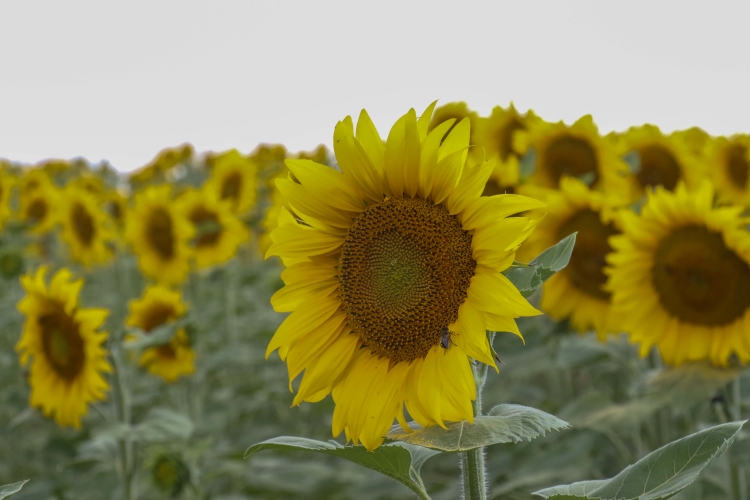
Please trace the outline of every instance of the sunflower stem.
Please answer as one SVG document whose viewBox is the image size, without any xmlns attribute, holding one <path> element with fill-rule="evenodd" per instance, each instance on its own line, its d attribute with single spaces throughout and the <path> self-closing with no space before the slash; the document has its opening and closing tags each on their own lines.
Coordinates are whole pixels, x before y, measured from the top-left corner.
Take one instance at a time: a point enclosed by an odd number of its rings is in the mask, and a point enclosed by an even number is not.
<svg viewBox="0 0 750 500">
<path fill-rule="evenodd" d="M 225 306 L 225 313 L 228 341 L 229 345 L 235 345 L 237 340 L 236 316 L 237 302 L 236 304 L 237 286 L 236 272 L 233 268 L 233 262 L 229 262 L 224 268 L 224 284 L 225 298 L 224 302 Z"/>
<path fill-rule="evenodd" d="M 114 396 L 117 418 L 124 426 L 129 427 L 131 420 L 130 395 L 129 395 L 123 374 L 123 365 L 119 348 L 115 346 L 112 350 L 112 355 L 114 367 Z M 123 495 L 123 500 L 133 500 L 135 497 L 133 485 L 134 485 L 134 468 L 133 464 L 134 454 L 133 443 L 128 437 L 118 440 L 118 446 L 120 465 L 120 477 L 122 481 Z"/>
<path fill-rule="evenodd" d="M 732 454 L 727 454 L 729 458 L 732 495 L 733 500 L 747 500 L 747 487 L 746 483 L 745 472 L 732 456 Z M 741 387 L 740 376 L 738 376 L 731 382 L 732 398 L 732 418 L 736 421 L 742 420 L 741 397 Z"/>
<path fill-rule="evenodd" d="M 463 498 L 466 500 L 486 500 L 488 495 L 487 486 L 484 447 L 480 447 L 461 453 L 461 461 L 463 485 Z M 476 386 L 476 397 L 473 403 L 474 417 L 482 416 L 482 392 L 486 377 L 488 365 L 478 363 L 473 369 Z"/>
</svg>

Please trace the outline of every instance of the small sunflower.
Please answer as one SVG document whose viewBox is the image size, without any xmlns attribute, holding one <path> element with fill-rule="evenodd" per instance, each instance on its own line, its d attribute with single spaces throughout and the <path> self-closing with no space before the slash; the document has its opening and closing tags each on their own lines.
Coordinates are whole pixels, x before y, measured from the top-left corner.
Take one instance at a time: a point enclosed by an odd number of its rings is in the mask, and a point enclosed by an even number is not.
<svg viewBox="0 0 750 500">
<path fill-rule="evenodd" d="M 112 256 L 111 248 L 107 245 L 114 239 L 115 235 L 110 227 L 108 218 L 93 195 L 82 188 L 74 185 L 65 189 L 59 205 L 59 213 L 63 225 L 62 236 L 70 247 L 73 259 L 87 266 L 108 261 Z"/>
<path fill-rule="evenodd" d="M 125 223 L 125 217 L 128 207 L 128 197 L 118 190 L 111 190 L 104 193 L 100 196 L 105 211 L 114 223 L 117 228 L 122 228 Z"/>
<path fill-rule="evenodd" d="M 72 184 L 77 187 L 93 195 L 98 196 L 102 194 L 105 190 L 105 186 L 104 182 L 100 177 L 88 174 L 78 176 L 73 180 Z"/>
<path fill-rule="evenodd" d="M 206 185 L 206 189 L 213 190 L 216 196 L 222 200 L 228 200 L 231 204 L 233 211 L 241 215 L 245 213 L 254 206 L 256 198 L 257 180 L 257 170 L 255 162 L 251 159 L 242 155 L 238 151 L 233 149 L 220 155 L 214 159 L 211 176 Z"/>
<path fill-rule="evenodd" d="M 182 163 L 189 162 L 195 155 L 192 145 L 186 144 L 172 148 L 167 148 L 159 152 L 151 162 L 137 171 L 132 173 L 129 178 L 131 183 L 136 188 L 141 188 L 149 183 L 158 182 L 164 182 L 174 168 Z"/>
<path fill-rule="evenodd" d="M 22 221 L 28 224 L 31 232 L 35 234 L 42 234 L 48 232 L 56 225 L 59 220 L 57 216 L 57 210 L 59 210 L 61 199 L 59 190 L 49 182 L 41 182 L 33 188 L 26 184 L 26 191 L 22 185 L 19 201 L 20 199 L 19 217 Z"/>
<path fill-rule="evenodd" d="M 48 287 L 45 280 L 46 268 L 42 267 L 33 275 L 22 276 L 21 281 L 27 295 L 18 303 L 18 310 L 26 316 L 22 335 L 16 347 L 22 365 L 30 364 L 31 406 L 41 408 L 46 416 L 55 418 L 59 425 L 80 428 L 82 416 L 86 415 L 88 403 L 103 400 L 109 387 L 102 374 L 111 370 L 103 344 L 107 338 L 107 333 L 98 331 L 108 316 L 108 311 L 104 309 L 78 307 L 78 297 L 83 284 L 83 280 L 73 280 L 71 273 L 65 268 L 55 273 Z"/>
<path fill-rule="evenodd" d="M 702 129 L 698 127 L 690 127 L 690 128 L 673 132 L 671 135 L 672 136 L 685 144 L 690 152 L 698 156 L 702 155 L 705 149 L 713 139 L 712 136 Z"/>
<path fill-rule="evenodd" d="M 0 230 L 5 223 L 11 216 L 11 210 L 10 201 L 12 194 L 12 190 L 16 183 L 16 178 L 4 170 L 5 169 L 0 168 Z"/>
<path fill-rule="evenodd" d="M 704 157 L 711 179 L 716 187 L 720 200 L 724 203 L 733 203 L 747 207 L 750 206 L 750 185 L 748 181 L 750 174 L 750 135 L 744 134 L 730 137 L 719 137 L 707 145 L 704 151 Z"/>
<path fill-rule="evenodd" d="M 624 211 L 621 215 L 623 234 L 610 239 L 615 252 L 608 256 L 608 289 L 613 295 L 613 307 L 622 315 L 624 330 L 629 331 L 632 341 L 641 343 L 641 355 L 646 355 L 656 344 L 665 362 L 674 365 L 706 359 L 717 365 L 726 365 L 733 353 L 744 363 L 750 362 L 750 344 L 747 340 L 747 333 L 750 329 L 750 234 L 744 229 L 748 221 L 740 216 L 742 207 L 714 208 L 712 187 L 706 182 L 692 192 L 680 183 L 673 194 L 660 186 L 650 193 L 640 215 Z"/>
<path fill-rule="evenodd" d="M 619 329 L 618 318 L 611 312 L 611 294 L 604 289 L 607 278 L 603 271 L 606 265 L 605 258 L 612 250 L 608 242 L 609 237 L 620 233 L 616 212 L 602 193 L 591 190 L 581 180 L 568 177 L 561 179 L 559 191 L 552 192 L 545 199 L 549 212 L 521 249 L 524 257 L 533 257 L 572 233 L 577 232 L 576 244 L 567 267 L 550 278 L 543 286 L 541 309 L 557 320 L 569 320 L 572 328 L 579 332 L 596 331 L 600 339 L 604 339 L 607 333 Z"/>
<path fill-rule="evenodd" d="M 20 193 L 23 196 L 28 194 L 39 188 L 49 187 L 53 185 L 53 184 L 49 176 L 43 168 L 33 168 L 24 171 L 19 183 Z"/>
<path fill-rule="evenodd" d="M 177 210 L 193 224 L 196 235 L 192 241 L 195 261 L 198 268 L 203 268 L 223 263 L 231 259 L 235 254 L 239 245 L 249 239 L 249 233 L 243 222 L 232 212 L 231 203 L 227 200 L 219 200 L 214 192 L 205 188 L 200 191 L 194 190 L 187 191 L 177 199 Z"/>
<path fill-rule="evenodd" d="M 168 284 L 182 283 L 189 271 L 189 259 L 191 255 L 189 240 L 194 236 L 194 230 L 190 221 L 174 209 L 170 185 L 148 187 L 136 195 L 133 208 L 128 211 L 126 222 L 125 236 L 138 256 L 140 268 L 144 274 L 158 281 Z"/>
<path fill-rule="evenodd" d="M 445 121 L 427 133 L 434 103 L 418 120 L 413 109 L 397 121 L 384 143 L 364 109 L 355 130 L 351 116 L 338 123 L 334 132 L 334 151 L 341 171 L 306 160 L 286 160 L 293 178 L 277 180 L 277 186 L 293 214 L 283 207 L 267 256 L 279 255 L 287 266 L 281 276 L 286 285 L 272 297 L 272 305 L 279 312 L 291 312 L 276 332 L 267 349 L 267 356 L 277 349 L 288 366 L 290 381 L 304 371 L 294 403 L 319 401 L 332 392 L 334 402 L 333 431 L 371 450 L 379 446 L 395 418 L 405 427 L 404 407 L 420 425 L 445 425 L 446 421 L 474 420 L 471 402 L 477 395 L 469 358 L 494 366 L 486 330 L 519 333 L 514 318 L 539 314 L 501 272 L 513 262 L 515 251 L 535 225 L 535 221 L 509 215 L 542 206 L 541 202 L 516 195 L 480 196 L 493 169 L 492 161 L 466 166 L 470 133 L 470 119 Z M 451 339 L 447 349 L 441 344 L 445 334 Z"/>
<path fill-rule="evenodd" d="M 627 165 L 617 156 L 617 151 L 611 142 L 601 137 L 591 115 L 585 115 L 569 126 L 562 122 L 550 123 L 534 116 L 526 120 L 527 130 L 518 130 L 514 137 L 514 149 L 519 155 L 530 154 L 533 148 L 536 159 L 534 173 L 527 179 L 530 184 L 553 189 L 557 189 L 561 179 L 566 176 L 586 179 L 591 186 L 612 196 L 627 198 L 627 184 L 624 178 L 628 171 Z"/>
<path fill-rule="evenodd" d="M 147 334 L 156 328 L 178 319 L 186 313 L 187 307 L 183 301 L 180 293 L 162 285 L 155 285 L 147 288 L 141 298 L 130 301 L 129 306 L 130 312 L 125 325 L 140 328 Z M 152 374 L 162 377 L 166 382 L 174 382 L 181 376 L 192 374 L 195 370 L 194 363 L 195 353 L 191 347 L 189 338 L 184 328 L 179 328 L 167 344 L 147 348 L 141 355 L 139 364 Z"/>
</svg>

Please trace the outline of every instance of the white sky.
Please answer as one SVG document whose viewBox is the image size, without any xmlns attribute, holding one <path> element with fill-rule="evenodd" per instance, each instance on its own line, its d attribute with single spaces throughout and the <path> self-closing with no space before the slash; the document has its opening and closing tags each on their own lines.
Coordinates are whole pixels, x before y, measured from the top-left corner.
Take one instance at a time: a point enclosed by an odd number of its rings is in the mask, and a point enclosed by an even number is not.
<svg viewBox="0 0 750 500">
<path fill-rule="evenodd" d="M 93 162 L 106 159 L 125 172 L 146 164 L 160 149 L 189 141 L 200 151 L 236 148 L 248 152 L 261 142 L 281 142 L 293 151 L 330 143 L 335 122 L 366 107 L 384 136 L 393 121 L 413 106 L 420 112 L 431 101 L 465 100 L 482 115 L 513 100 L 520 109 L 534 108 L 544 119 L 569 121 L 591 112 L 604 132 L 652 121 L 667 130 L 697 125 L 716 135 L 750 131 L 750 2 L 717 2 L 615 1 L 415 2 L 207 1 L 45 2 L 25 0 L 0 2 L 0 157 L 26 162 L 82 156 Z"/>
</svg>

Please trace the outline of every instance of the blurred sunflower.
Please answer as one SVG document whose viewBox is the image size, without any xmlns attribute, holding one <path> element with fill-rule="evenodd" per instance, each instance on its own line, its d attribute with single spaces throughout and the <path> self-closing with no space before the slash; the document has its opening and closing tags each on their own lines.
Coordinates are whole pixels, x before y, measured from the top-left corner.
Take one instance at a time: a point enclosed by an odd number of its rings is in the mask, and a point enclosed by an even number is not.
<svg viewBox="0 0 750 500">
<path fill-rule="evenodd" d="M 110 226 L 108 218 L 93 195 L 79 186 L 73 185 L 63 191 L 59 205 L 59 213 L 63 225 L 62 237 L 69 245 L 73 259 L 87 266 L 108 261 L 112 256 L 112 251 L 108 245 L 114 239 L 115 235 Z"/>
<path fill-rule="evenodd" d="M 53 187 L 53 184 L 48 174 L 41 168 L 33 168 L 24 171 L 19 184 L 21 197 L 22 196 L 29 194 L 39 188 Z"/>
<path fill-rule="evenodd" d="M 601 137 L 591 116 L 587 115 L 580 118 L 573 124 L 569 126 L 562 122 L 549 123 L 535 116 L 529 117 L 526 122 L 527 130 L 518 130 L 514 137 L 514 149 L 520 155 L 531 154 L 532 148 L 536 158 L 534 171 L 528 180 L 530 184 L 553 189 L 557 188 L 562 178 L 566 176 L 581 178 L 594 188 L 603 191 L 612 197 L 625 199 L 628 195 L 626 182 L 624 178 L 628 171 L 627 164 L 617 156 L 617 151 L 610 142 Z"/>
<path fill-rule="evenodd" d="M 154 159 L 147 165 L 130 175 L 129 179 L 134 188 L 139 189 L 144 187 L 148 184 L 154 182 L 162 182 L 167 178 L 169 173 L 177 166 L 183 163 L 190 161 L 195 155 L 194 150 L 191 144 L 187 143 L 176 147 L 164 149 L 158 153 Z"/>
<path fill-rule="evenodd" d="M 750 135 L 744 134 L 730 137 L 719 137 L 706 146 L 704 158 L 710 175 L 722 203 L 733 203 L 747 207 L 750 206 L 750 186 L 748 182 L 750 171 Z"/>
<path fill-rule="evenodd" d="M 147 287 L 141 299 L 131 300 L 129 304 L 129 314 L 125 325 L 139 328 L 148 334 L 158 327 L 165 325 L 182 317 L 188 311 L 180 293 L 162 285 L 156 285 Z M 140 358 L 139 364 L 149 372 L 162 378 L 168 382 L 174 382 L 181 376 L 194 373 L 195 369 L 194 365 L 195 353 L 191 347 L 189 338 L 184 328 L 179 328 L 167 343 L 145 349 Z M 133 337 L 127 336 L 126 341 Z"/>
<path fill-rule="evenodd" d="M 334 132 L 334 150 L 340 171 L 306 160 L 286 160 L 294 179 L 277 180 L 277 186 L 296 218 L 283 207 L 267 256 L 279 255 L 288 266 L 281 275 L 286 285 L 272 297 L 272 305 L 279 312 L 291 312 L 276 332 L 267 349 L 267 355 L 278 349 L 280 357 L 287 361 L 290 382 L 305 370 L 293 405 L 303 401 L 316 402 L 332 393 L 334 402 L 333 431 L 371 450 L 379 446 L 395 418 L 406 428 L 404 407 L 420 425 L 445 425 L 445 421 L 473 420 L 472 400 L 477 395 L 469 358 L 494 366 L 486 330 L 519 333 L 514 318 L 539 314 L 501 273 L 513 262 L 515 251 L 535 225 L 535 221 L 509 215 L 541 206 L 541 202 L 516 195 L 480 196 L 492 171 L 492 161 L 465 167 L 470 134 L 470 119 L 445 121 L 427 133 L 434 104 L 418 119 L 413 109 L 397 121 L 384 144 L 365 110 L 360 115 L 355 134 L 351 116 L 338 123 Z"/>
<path fill-rule="evenodd" d="M 88 174 L 89 175 L 82 175 L 78 176 L 73 180 L 72 184 L 81 189 L 93 195 L 101 195 L 105 190 L 105 185 L 103 181 L 100 177 Z"/>
<path fill-rule="evenodd" d="M 602 193 L 591 190 L 580 180 L 568 177 L 561 180 L 559 191 L 552 192 L 544 199 L 548 206 L 548 214 L 518 252 L 523 261 L 532 258 L 574 232 L 578 232 L 575 246 L 568 266 L 550 278 L 543 286 L 541 309 L 557 321 L 568 320 L 573 329 L 580 332 L 596 331 L 600 339 L 604 339 L 607 333 L 619 330 L 619 319 L 612 313 L 610 293 L 604 289 L 607 278 L 603 271 L 606 265 L 605 256 L 613 251 L 608 242 L 609 237 L 620 233 L 615 209 L 607 203 L 607 199 Z"/>
<path fill-rule="evenodd" d="M 59 220 L 57 216 L 61 199 L 59 190 L 48 181 L 40 182 L 32 188 L 30 184 L 26 184 L 25 189 L 23 185 L 19 198 L 20 202 L 19 215 L 20 220 L 28 224 L 31 232 L 35 234 L 42 234 L 47 232 L 53 228 Z"/>
<path fill-rule="evenodd" d="M 116 227 L 121 228 L 125 223 L 126 214 L 128 207 L 128 197 L 118 190 L 112 189 L 102 194 L 100 198 L 103 202 L 104 211 L 110 216 Z"/>
<path fill-rule="evenodd" d="M 213 190 L 218 199 L 230 201 L 233 212 L 242 215 L 254 206 L 256 198 L 257 180 L 257 169 L 254 161 L 242 155 L 238 151 L 233 149 L 218 156 L 213 160 L 213 166 L 210 179 L 206 184 L 206 190 Z"/>
<path fill-rule="evenodd" d="M 671 136 L 684 143 L 690 152 L 698 156 L 702 155 L 705 149 L 713 139 L 709 134 L 699 127 L 690 127 L 690 128 L 673 132 Z"/>
<path fill-rule="evenodd" d="M 239 245 L 249 239 L 249 232 L 243 223 L 232 211 L 230 201 L 217 199 L 215 192 L 207 189 L 187 191 L 178 198 L 176 208 L 180 212 L 193 224 L 195 231 L 195 236 L 192 241 L 196 265 L 200 268 L 204 268 L 223 263 L 231 259 L 235 254 Z"/>
<path fill-rule="evenodd" d="M 476 135 L 479 120 L 479 116 L 475 111 L 471 110 L 465 102 L 450 102 L 435 109 L 428 127 L 428 132 L 430 132 L 438 126 L 445 122 L 450 120 L 453 125 L 446 130 L 443 137 L 445 137 L 463 118 L 468 118 L 470 122 L 470 136 L 469 143 L 471 147 L 476 144 L 475 133 Z M 469 153 L 472 159 L 480 160 L 480 154 L 473 148 Z"/>
<path fill-rule="evenodd" d="M 20 279 L 27 295 L 18 303 L 18 310 L 25 315 L 24 328 L 20 339 L 16 346 L 22 366 L 31 362 L 29 379 L 31 387 L 30 403 L 32 407 L 41 408 L 46 416 L 55 418 L 59 425 L 80 428 L 81 419 L 87 412 L 87 405 L 92 402 L 103 400 L 109 387 L 102 374 L 112 370 L 102 345 L 107 339 L 107 333 L 98 331 L 108 316 L 108 311 L 104 309 L 78 307 L 78 297 L 83 284 L 83 280 L 73 280 L 70 270 L 62 269 L 55 274 L 48 287 L 45 278 L 47 269 L 43 266 L 33 275 L 25 275 Z"/>
<path fill-rule="evenodd" d="M 11 207 L 10 202 L 13 188 L 16 183 L 15 177 L 0 167 L 0 230 L 5 223 L 11 216 Z"/>
<path fill-rule="evenodd" d="M 512 102 L 507 109 L 496 105 L 489 117 L 481 118 L 477 121 L 477 131 L 475 135 L 477 140 L 477 146 L 483 149 L 489 158 L 495 160 L 495 168 L 489 182 L 487 184 L 484 195 L 491 195 L 505 193 L 514 193 L 519 183 L 519 157 L 513 149 L 513 139 L 517 131 L 526 129 L 526 123 L 527 116 L 534 116 L 531 111 L 524 115 L 519 114 Z"/>
<path fill-rule="evenodd" d="M 709 359 L 716 365 L 726 365 L 733 353 L 744 363 L 750 361 L 750 345 L 747 340 L 747 333 L 750 329 L 750 234 L 744 229 L 748 221 L 740 216 L 742 207 L 713 208 L 713 188 L 706 182 L 690 193 L 682 183 L 672 193 L 661 187 L 650 193 L 640 215 L 624 211 L 621 218 L 623 233 L 610 240 L 615 251 L 606 258 L 611 267 L 605 271 L 609 276 L 608 289 L 613 295 L 613 306 L 623 317 L 623 329 L 630 332 L 632 341 L 641 343 L 641 355 L 645 356 L 656 345 L 667 364 L 678 365 L 690 361 Z"/>
<path fill-rule="evenodd" d="M 126 222 L 125 237 L 132 246 L 139 260 L 140 268 L 144 274 L 158 281 L 168 284 L 182 283 L 189 271 L 189 259 L 191 255 L 189 241 L 194 235 L 193 225 L 183 215 L 175 210 L 171 196 L 171 188 L 168 184 L 163 186 L 150 187 L 135 195 L 134 207 L 128 211 Z"/>
</svg>

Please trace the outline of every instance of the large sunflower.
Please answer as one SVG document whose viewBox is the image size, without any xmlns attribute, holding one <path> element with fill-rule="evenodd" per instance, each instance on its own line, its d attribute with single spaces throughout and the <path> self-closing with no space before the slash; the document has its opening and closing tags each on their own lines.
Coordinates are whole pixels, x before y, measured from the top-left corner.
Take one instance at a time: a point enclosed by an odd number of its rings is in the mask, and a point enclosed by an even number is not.
<svg viewBox="0 0 750 500">
<path fill-rule="evenodd" d="M 529 117 L 526 122 L 527 130 L 518 130 L 514 137 L 514 149 L 519 155 L 530 154 L 532 149 L 536 159 L 534 173 L 527 179 L 530 184 L 548 188 L 556 189 L 564 176 L 584 178 L 590 185 L 598 190 L 602 190 L 610 196 L 624 199 L 628 197 L 627 184 L 624 178 L 628 170 L 627 164 L 618 157 L 616 149 L 611 142 L 601 137 L 591 115 L 585 115 L 569 126 L 562 122 L 549 123 L 535 116 Z"/>
<path fill-rule="evenodd" d="M 132 246 L 139 259 L 140 268 L 144 274 L 163 283 L 175 284 L 184 280 L 189 271 L 189 260 L 191 253 L 188 241 L 194 236 L 194 228 L 188 219 L 174 209 L 169 185 L 150 187 L 135 195 L 134 207 L 128 211 L 126 223 L 125 236 Z"/>
<path fill-rule="evenodd" d="M 574 330 L 584 332 L 594 329 L 602 340 L 608 332 L 620 329 L 618 319 L 611 310 L 610 293 L 603 289 L 607 278 L 604 272 L 606 255 L 612 251 L 608 241 L 609 237 L 619 233 L 617 213 L 602 193 L 591 190 L 580 180 L 568 177 L 561 180 L 560 189 L 549 194 L 545 199 L 548 205 L 549 212 L 519 252 L 528 258 L 535 256 L 572 233 L 577 232 L 576 244 L 567 267 L 553 276 L 544 284 L 541 305 L 542 310 L 558 321 L 568 319 Z"/>
<path fill-rule="evenodd" d="M 253 160 L 240 154 L 237 150 L 232 149 L 216 157 L 213 162 L 211 177 L 207 183 L 206 189 L 213 190 L 219 199 L 230 201 L 233 210 L 241 215 L 254 206 L 256 198 L 257 182 L 257 167 Z"/>
<path fill-rule="evenodd" d="M 337 124 L 334 133 L 334 149 L 340 171 L 306 160 L 286 160 L 294 179 L 277 180 L 278 188 L 296 217 L 283 207 L 267 256 L 279 255 L 288 267 L 281 276 L 286 285 L 272 297 L 272 305 L 279 312 L 291 312 L 276 332 L 267 349 L 267 355 L 278 349 L 281 358 L 287 361 L 290 380 L 304 371 L 294 403 L 319 401 L 331 392 L 336 406 L 333 416 L 334 436 L 344 431 L 347 438 L 372 450 L 381 444 L 395 417 L 405 427 L 404 406 L 412 418 L 424 426 L 473 418 L 471 402 L 477 395 L 469 358 L 494 366 L 486 330 L 519 333 L 514 318 L 538 314 L 501 273 L 513 262 L 515 250 L 536 224 L 529 219 L 510 215 L 540 206 L 541 202 L 516 195 L 480 196 L 492 171 L 492 161 L 465 167 L 470 133 L 469 120 L 443 122 L 428 133 L 432 106 L 418 119 L 413 109 L 397 121 L 384 144 L 364 109 L 355 130 L 350 116 Z"/>
<path fill-rule="evenodd" d="M 184 193 L 177 199 L 177 208 L 193 225 L 196 231 L 196 235 L 192 241 L 195 261 L 199 269 L 226 262 L 234 256 L 239 245 L 249 239 L 249 232 L 241 220 L 232 212 L 230 200 L 219 200 L 213 191 L 204 188 L 200 191 L 191 190 Z"/>
<path fill-rule="evenodd" d="M 707 144 L 704 150 L 704 157 L 710 175 L 721 201 L 725 203 L 732 203 L 750 207 L 750 184 L 748 180 L 750 176 L 750 135 L 743 134 L 730 137 L 719 137 Z"/>
<path fill-rule="evenodd" d="M 110 221 L 94 196 L 89 192 L 78 186 L 70 186 L 64 190 L 60 205 L 60 214 L 63 226 L 62 237 L 70 246 L 72 257 L 87 266 L 108 261 L 113 254 L 109 245 L 116 235 L 109 226 Z"/>
<path fill-rule="evenodd" d="M 180 293 L 162 285 L 155 285 L 147 288 L 142 298 L 130 301 L 129 306 L 130 313 L 126 321 L 126 325 L 140 328 L 148 334 L 156 328 L 178 319 L 186 313 L 187 307 L 182 300 Z M 161 377 L 168 382 L 173 382 L 181 376 L 194 373 L 195 369 L 194 365 L 195 353 L 191 347 L 189 338 L 184 328 L 179 328 L 168 342 L 162 345 L 148 348 L 142 353 L 139 361 L 140 365 L 153 374 Z"/>
<path fill-rule="evenodd" d="M 613 293 L 613 306 L 622 316 L 624 329 L 629 332 L 633 341 L 641 343 L 641 354 L 646 355 L 655 344 L 668 364 L 678 365 L 687 361 L 707 359 L 718 365 L 726 365 L 733 353 L 744 363 L 750 361 L 750 344 L 746 335 L 750 328 L 750 235 L 745 228 L 747 221 L 740 216 L 742 207 L 713 208 L 713 187 L 705 183 L 691 193 L 680 183 L 673 194 L 662 187 L 648 194 L 648 200 L 640 215 L 629 212 L 621 213 L 623 234 L 610 239 L 615 252 L 606 259 L 610 263 L 608 289 Z"/>
<path fill-rule="evenodd" d="M 103 400 L 109 387 L 102 374 L 111 371 L 106 352 L 102 345 L 107 339 L 107 333 L 98 331 L 108 316 L 108 310 L 92 308 L 83 309 L 78 307 L 78 296 L 83 284 L 83 280 L 73 280 L 70 272 L 63 268 L 55 274 L 48 287 L 45 280 L 46 268 L 42 267 L 33 275 L 22 276 L 21 281 L 27 295 L 19 302 L 18 309 L 26 316 L 23 332 L 16 347 L 22 366 L 31 362 L 29 379 L 31 387 L 30 406 L 41 408 L 46 416 L 53 416 L 60 425 L 79 428 L 81 419 L 87 412 L 88 403 Z"/>
</svg>

